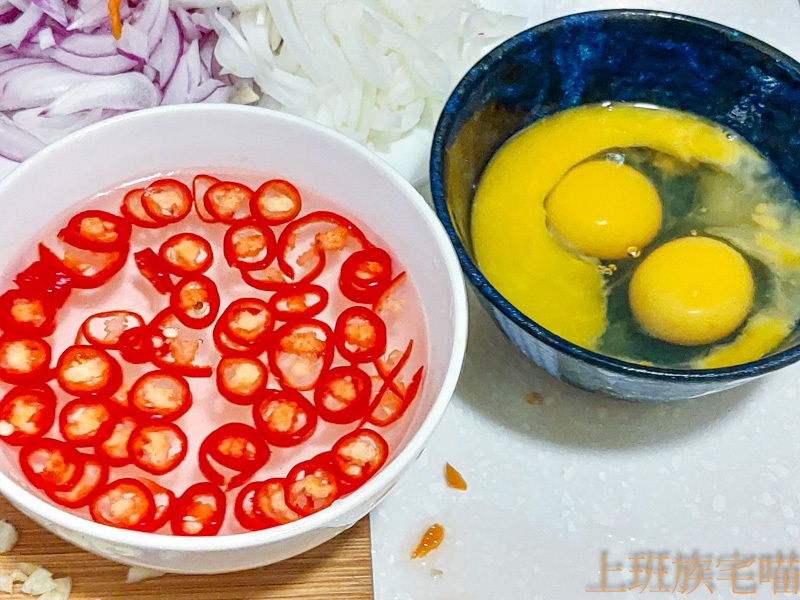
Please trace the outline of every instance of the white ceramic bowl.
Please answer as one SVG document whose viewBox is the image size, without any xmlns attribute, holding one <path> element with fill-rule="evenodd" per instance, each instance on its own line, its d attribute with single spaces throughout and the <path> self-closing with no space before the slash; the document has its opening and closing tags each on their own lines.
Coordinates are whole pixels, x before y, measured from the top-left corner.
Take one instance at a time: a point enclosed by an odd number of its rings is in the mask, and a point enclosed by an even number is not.
<svg viewBox="0 0 800 600">
<path fill-rule="evenodd" d="M 54 533 L 90 551 L 119 562 L 172 572 L 193 573 L 219 573 L 258 567 L 292 557 L 326 541 L 358 521 L 382 499 L 421 452 L 443 414 L 456 385 L 466 345 L 467 315 L 464 285 L 458 260 L 437 217 L 412 186 L 373 154 L 343 136 L 307 121 L 264 109 L 227 105 L 201 105 L 158 108 L 124 115 L 85 129 L 51 146 L 24 163 L 0 183 L 0 206 L 7 217 L 0 221 L 0 263 L 4 268 L 19 248 L 56 214 L 100 190 L 137 176 L 190 167 L 239 167 L 281 176 L 319 192 L 358 216 L 397 253 L 418 288 L 428 323 L 429 343 L 425 386 L 408 415 L 410 429 L 384 468 L 362 487 L 321 512 L 281 527 L 257 532 L 213 537 L 191 538 L 126 531 L 101 525 L 64 511 L 36 495 L 10 459 L 12 455 L 0 448 L 0 490 L 18 509 Z"/>
</svg>

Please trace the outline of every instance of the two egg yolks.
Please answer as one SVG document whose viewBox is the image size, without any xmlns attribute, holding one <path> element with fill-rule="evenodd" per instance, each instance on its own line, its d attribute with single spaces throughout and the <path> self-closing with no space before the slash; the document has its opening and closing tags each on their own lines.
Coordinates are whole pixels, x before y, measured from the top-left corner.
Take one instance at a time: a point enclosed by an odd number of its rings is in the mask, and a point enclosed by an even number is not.
<svg viewBox="0 0 800 600">
<path fill-rule="evenodd" d="M 754 151 L 713 124 L 677 111 L 619 103 L 612 106 L 594 105 L 567 110 L 537 122 L 507 141 L 487 165 L 475 195 L 471 227 L 475 257 L 484 275 L 516 308 L 555 334 L 585 348 L 595 349 L 607 327 L 606 285 L 597 260 L 614 260 L 639 251 L 646 256 L 661 225 L 662 206 L 654 187 L 641 173 L 626 165 L 591 159 L 608 148 L 648 147 L 688 163 L 696 162 L 728 169 L 745 159 L 759 159 Z M 728 252 L 715 252 L 702 244 L 689 243 L 688 251 L 673 254 L 669 243 L 664 254 L 653 250 L 638 267 L 646 267 L 636 280 L 653 288 L 644 301 L 640 286 L 632 299 L 640 325 L 654 336 L 681 344 L 696 344 L 723 338 L 753 304 L 743 259 L 734 249 L 720 242 Z M 737 263 L 741 268 L 709 268 L 720 293 L 715 297 L 690 288 L 690 280 L 704 282 L 705 278 L 691 275 L 703 264 L 713 264 L 717 260 Z M 696 305 L 702 299 L 708 309 L 719 303 L 718 310 L 700 311 Z M 725 325 L 716 316 L 733 306 Z M 679 287 L 670 289 L 671 282 L 683 278 Z M 695 299 L 695 303 L 680 300 L 681 295 Z M 703 313 L 711 322 L 699 325 Z"/>
<path fill-rule="evenodd" d="M 740 254 L 725 243 L 709 238 L 688 237 L 666 243 L 651 253 L 635 271 L 629 289 L 629 301 L 633 314 L 643 329 L 655 338 L 675 344 L 692 346 L 712 343 L 732 333 L 745 319 L 753 304 L 754 282 L 748 264 Z M 611 260 L 635 255 L 655 238 L 661 225 L 662 205 L 656 190 L 647 178 L 632 167 L 608 161 L 592 161 L 577 165 L 554 187 L 545 202 L 548 225 L 558 236 L 580 252 L 600 259 Z"/>
</svg>

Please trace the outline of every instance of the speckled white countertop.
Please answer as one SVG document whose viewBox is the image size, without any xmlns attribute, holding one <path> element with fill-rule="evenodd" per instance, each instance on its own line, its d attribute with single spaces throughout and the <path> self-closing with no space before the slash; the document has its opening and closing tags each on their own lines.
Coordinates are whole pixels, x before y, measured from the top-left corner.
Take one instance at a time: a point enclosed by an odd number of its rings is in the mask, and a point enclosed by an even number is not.
<svg viewBox="0 0 800 600">
<path fill-rule="evenodd" d="M 800 554 L 800 438 L 796 432 L 800 416 L 800 365 L 738 390 L 697 400 L 659 406 L 625 403 L 581 392 L 548 376 L 516 351 L 475 301 L 471 303 L 469 347 L 462 378 L 450 408 L 421 459 L 372 515 L 375 600 L 576 600 L 580 598 L 634 598 L 642 589 L 586 595 L 585 589 L 601 589 L 601 555 L 607 555 L 606 569 L 622 568 L 607 575 L 606 589 L 633 585 L 633 562 L 629 557 L 644 556 L 638 567 L 646 571 L 648 557 L 664 556 L 660 598 L 738 598 L 730 580 L 736 565 L 737 593 L 755 589 L 750 598 L 776 597 L 773 570 L 797 570 L 800 564 L 767 562 Z M 694 15 L 736 27 L 800 59 L 800 4 L 795 0 L 653 0 L 649 1 L 579 0 L 483 0 L 486 5 L 501 6 L 528 16 L 533 24 L 571 13 L 604 8 L 652 8 Z M 426 528 L 436 521 L 445 527 L 444 543 L 424 561 L 409 561 L 409 554 Z M 713 592 L 697 581 L 696 570 L 684 589 L 684 575 L 673 593 L 679 560 L 694 556 L 709 563 L 698 563 Z M 444 462 L 451 462 L 464 476 L 470 489 L 463 493 L 448 488 L 444 482 Z M 660 589 L 655 567 L 644 593 Z M 543 400 L 538 406 L 525 401 L 533 391 Z M 778 576 L 778 592 L 784 587 L 785 576 Z M 643 583 L 647 573 L 638 573 L 638 583 Z M 794 591 L 790 574 L 787 589 Z"/>
</svg>

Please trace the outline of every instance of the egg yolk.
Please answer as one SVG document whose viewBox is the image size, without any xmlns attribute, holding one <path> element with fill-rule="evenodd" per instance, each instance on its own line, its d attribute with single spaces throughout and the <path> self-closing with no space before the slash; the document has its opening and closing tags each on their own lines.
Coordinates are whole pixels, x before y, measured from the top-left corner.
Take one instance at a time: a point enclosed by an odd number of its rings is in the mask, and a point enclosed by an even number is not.
<svg viewBox="0 0 800 600">
<path fill-rule="evenodd" d="M 737 329 L 747 316 L 753 304 L 754 282 L 749 266 L 741 254 L 725 243 L 706 237 L 685 237 L 664 244 L 649 255 L 636 270 L 630 283 L 629 298 L 631 309 L 639 324 L 652 336 L 671 343 L 688 346 L 704 345 L 722 339 Z"/>
<path fill-rule="evenodd" d="M 548 224 L 555 232 L 581 252 L 602 259 L 619 259 L 639 251 L 655 237 L 659 230 L 662 218 L 662 205 L 656 190 L 646 177 L 630 166 L 609 161 L 589 161 L 571 168 L 544 201 Z"/>
</svg>

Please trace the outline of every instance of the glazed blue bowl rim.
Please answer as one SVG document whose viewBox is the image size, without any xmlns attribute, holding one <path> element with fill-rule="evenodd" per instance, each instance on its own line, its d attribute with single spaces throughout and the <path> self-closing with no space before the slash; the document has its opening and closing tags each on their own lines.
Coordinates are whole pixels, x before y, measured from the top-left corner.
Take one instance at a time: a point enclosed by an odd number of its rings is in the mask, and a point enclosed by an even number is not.
<svg viewBox="0 0 800 600">
<path fill-rule="evenodd" d="M 548 331 L 514 307 L 485 277 L 471 258 L 456 232 L 447 207 L 443 182 L 446 148 L 444 142 L 455 125 L 461 110 L 462 99 L 467 98 L 483 76 L 504 59 L 505 55 L 544 33 L 555 31 L 576 21 L 600 21 L 615 20 L 626 21 L 662 19 L 705 27 L 725 36 L 728 40 L 746 44 L 792 71 L 800 74 L 800 63 L 765 42 L 727 26 L 691 16 L 656 10 L 628 9 L 611 9 L 578 13 L 554 19 L 523 31 L 496 47 L 470 69 L 457 85 L 444 105 L 434 133 L 430 162 L 430 182 L 435 211 L 451 239 L 464 272 L 476 290 L 498 310 L 520 328 L 538 340 L 575 359 L 619 374 L 655 381 L 728 381 L 748 378 L 774 371 L 800 360 L 800 344 L 779 353 L 757 360 L 729 367 L 699 370 L 658 368 L 628 362 L 582 348 Z"/>
</svg>

